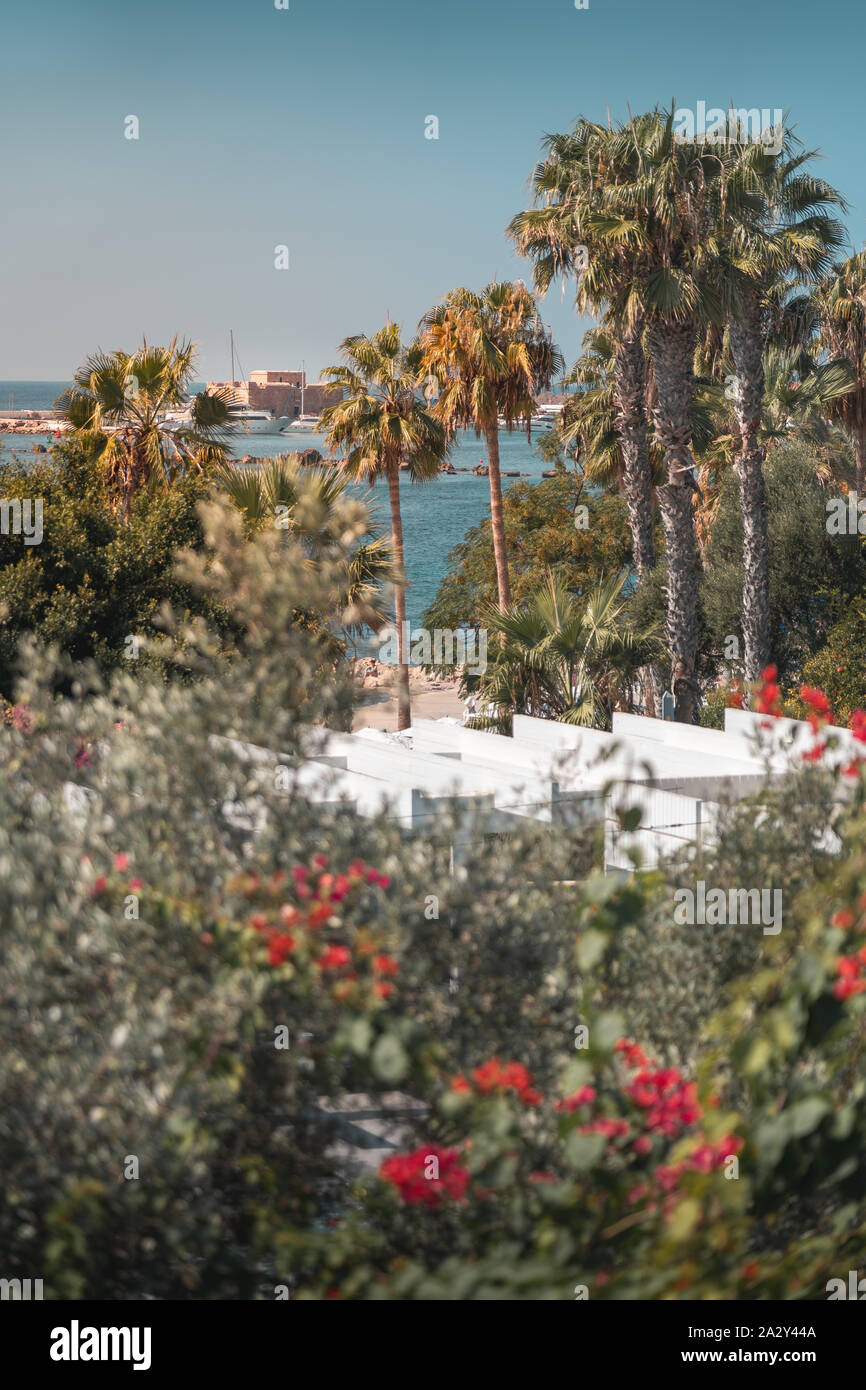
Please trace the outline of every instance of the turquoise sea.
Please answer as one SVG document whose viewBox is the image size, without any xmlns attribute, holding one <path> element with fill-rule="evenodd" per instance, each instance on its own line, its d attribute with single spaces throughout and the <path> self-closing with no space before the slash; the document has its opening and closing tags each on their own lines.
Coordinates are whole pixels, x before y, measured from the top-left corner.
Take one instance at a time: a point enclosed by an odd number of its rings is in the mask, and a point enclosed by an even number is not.
<svg viewBox="0 0 866 1390">
<path fill-rule="evenodd" d="M 418 626 L 423 612 L 434 597 L 445 570 L 446 554 L 489 513 L 489 487 L 487 478 L 473 476 L 471 472 L 439 476 L 430 483 L 419 487 L 400 477 L 405 554 L 410 586 L 407 598 L 407 617 Z M 70 382 L 0 382 L 0 411 L 9 411 L 11 395 L 14 410 L 49 409 Z M 234 456 L 268 457 L 313 446 L 325 453 L 324 439 L 314 434 L 299 433 L 292 436 L 239 436 L 233 447 Z M 534 427 L 531 444 L 524 434 L 499 435 L 502 472 L 517 471 L 537 482 L 547 466 L 536 454 L 537 431 Z M 485 444 L 470 432 L 458 438 L 450 455 L 455 468 L 469 468 L 486 459 Z M 389 530 L 388 490 L 383 482 L 372 487 L 358 486 L 358 495 L 368 501 L 381 529 Z M 51 436 L 0 436 L 0 456 L 7 457 L 12 453 L 25 460 L 35 444 L 52 444 Z M 503 478 L 504 490 L 519 479 Z"/>
</svg>

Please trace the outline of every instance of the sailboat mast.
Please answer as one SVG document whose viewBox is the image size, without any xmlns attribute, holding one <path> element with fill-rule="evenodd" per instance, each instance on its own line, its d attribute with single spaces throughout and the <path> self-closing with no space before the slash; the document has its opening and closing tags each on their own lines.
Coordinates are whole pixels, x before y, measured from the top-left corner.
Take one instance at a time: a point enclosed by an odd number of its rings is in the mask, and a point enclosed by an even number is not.
<svg viewBox="0 0 866 1390">
<path fill-rule="evenodd" d="M 233 333 L 232 329 L 230 331 L 231 366 L 231 380 L 232 388 L 234 385 L 234 356 Z"/>
<path fill-rule="evenodd" d="M 302 374 L 301 389 L 301 416 L 303 417 L 305 410 L 305 364 L 303 359 L 302 361 L 302 369 L 301 376 Z"/>
</svg>

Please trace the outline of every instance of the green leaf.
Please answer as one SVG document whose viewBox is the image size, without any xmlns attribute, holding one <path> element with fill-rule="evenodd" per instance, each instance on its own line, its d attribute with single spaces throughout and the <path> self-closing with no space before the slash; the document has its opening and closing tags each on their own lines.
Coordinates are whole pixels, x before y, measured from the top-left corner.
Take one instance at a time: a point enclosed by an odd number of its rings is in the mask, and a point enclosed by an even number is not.
<svg viewBox="0 0 866 1390">
<path fill-rule="evenodd" d="M 593 1069 L 589 1062 L 583 1058 L 575 1058 L 566 1064 L 560 1076 L 558 1084 L 563 1095 L 569 1095 L 590 1081 L 593 1075 Z"/>
<path fill-rule="evenodd" d="M 370 1021 L 366 1018 L 358 1018 L 351 1022 L 345 1032 L 346 1040 L 351 1051 L 360 1056 L 365 1056 L 369 1051 L 373 1035 L 373 1029 Z"/>
<path fill-rule="evenodd" d="M 581 970 L 588 972 L 601 960 L 605 952 L 607 944 L 606 934 L 594 929 L 589 929 L 582 934 L 577 944 L 576 951 L 577 962 Z"/>
<path fill-rule="evenodd" d="M 578 1172 L 585 1172 L 591 1169 L 601 1157 L 608 1141 L 604 1135 L 582 1135 L 575 1129 L 568 1137 L 565 1146 L 565 1156 L 569 1166 Z"/>
<path fill-rule="evenodd" d="M 593 1047 L 607 1052 L 611 1050 L 617 1041 L 624 1036 L 625 1028 L 625 1021 L 623 1016 L 619 1011 L 613 1010 L 601 1014 L 595 1021 L 591 1027 L 590 1034 Z"/>
<path fill-rule="evenodd" d="M 787 1109 L 792 1137 L 797 1138 L 802 1138 L 813 1131 L 820 1123 L 824 1116 L 830 1112 L 831 1106 L 827 1100 L 819 1096 L 812 1096 L 796 1103 Z"/>
<path fill-rule="evenodd" d="M 400 1081 L 406 1074 L 409 1066 L 409 1058 L 401 1043 L 393 1034 L 386 1034 L 379 1038 L 372 1051 L 371 1060 L 374 1074 L 384 1081 L 393 1084 Z"/>
<path fill-rule="evenodd" d="M 686 1239 L 696 1225 L 701 1216 L 701 1204 L 695 1199 L 690 1197 L 680 1202 L 670 1218 L 668 1229 L 671 1238 L 675 1241 L 680 1241 Z"/>
</svg>

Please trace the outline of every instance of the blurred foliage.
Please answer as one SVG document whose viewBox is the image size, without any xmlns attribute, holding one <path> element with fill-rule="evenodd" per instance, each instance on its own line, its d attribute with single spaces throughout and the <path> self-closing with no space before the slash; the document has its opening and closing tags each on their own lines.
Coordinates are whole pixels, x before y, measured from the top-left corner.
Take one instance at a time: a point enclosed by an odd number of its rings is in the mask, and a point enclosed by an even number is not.
<svg viewBox="0 0 866 1390">
<path fill-rule="evenodd" d="M 347 727 L 354 690 L 322 624 L 298 622 L 298 613 L 329 614 L 342 626 L 364 616 L 345 607 L 345 561 L 368 524 L 363 507 L 341 502 L 313 567 L 295 537 L 266 527 L 249 540 L 238 512 L 213 501 L 200 508 L 201 545 L 185 551 L 175 582 L 199 596 L 205 613 L 166 612 L 141 669 L 105 671 L 27 643 L 14 717 L 0 728 L 0 1015 L 6 1044 L 0 1056 L 0 1235 L 5 1277 L 42 1277 L 49 1298 L 272 1299 L 281 1284 L 296 1298 L 572 1300 L 584 1285 L 592 1299 L 816 1298 L 861 1261 L 866 1225 L 864 1049 L 866 1018 L 866 827 L 861 780 L 802 765 L 722 814 L 718 839 L 651 873 L 603 876 L 596 833 L 528 820 L 497 836 L 455 805 L 419 831 L 308 799 L 321 723 Z M 343 1095 L 398 1090 L 426 1105 L 382 1175 L 356 1176 L 327 1110 Z M 675 893 L 701 879 L 719 888 L 784 889 L 783 929 L 674 925 Z M 232 645 L 203 614 L 231 611 Z M 196 679 L 165 682 L 161 666 L 180 666 Z M 430 1156 L 442 1164 L 439 1179 L 422 1171 Z"/>
<path fill-rule="evenodd" d="M 829 486 L 821 485 L 818 453 L 806 443 L 793 443 L 773 450 L 765 465 L 769 536 L 771 657 L 783 681 L 800 681 L 806 662 L 826 643 L 832 625 L 842 617 L 852 599 L 866 590 L 866 563 L 859 537 L 828 534 L 826 502 L 837 493 Z M 701 599 L 706 633 L 700 645 L 723 667 L 726 638 L 737 635 L 743 651 L 739 616 L 742 599 L 742 527 L 736 478 L 731 470 L 723 478 L 704 563 Z"/>
</svg>

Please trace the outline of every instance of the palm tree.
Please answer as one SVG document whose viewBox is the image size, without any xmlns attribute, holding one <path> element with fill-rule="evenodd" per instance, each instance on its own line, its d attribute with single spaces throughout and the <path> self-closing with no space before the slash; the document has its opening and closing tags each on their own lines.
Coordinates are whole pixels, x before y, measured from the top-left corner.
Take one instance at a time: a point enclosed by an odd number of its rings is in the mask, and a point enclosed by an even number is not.
<svg viewBox="0 0 866 1390">
<path fill-rule="evenodd" d="M 57 401 L 77 435 L 93 444 L 97 460 L 104 466 L 107 484 L 116 493 L 125 517 L 132 498 L 140 488 L 170 484 L 190 467 L 202 472 L 207 466 L 224 462 L 228 453 L 227 432 L 231 425 L 230 394 L 227 388 L 213 394 L 201 393 L 189 401 L 189 385 L 194 369 L 194 345 L 174 339 L 168 348 L 144 345 L 132 354 L 120 351 L 92 354 L 74 375 L 74 385 Z M 164 418 L 169 411 L 178 412 L 186 405 L 189 417 L 173 423 Z"/>
<path fill-rule="evenodd" d="M 423 364 L 419 345 L 403 345 L 398 325 L 389 322 L 373 336 L 355 335 L 344 340 L 340 348 L 345 363 L 327 368 L 323 375 L 343 391 L 343 399 L 323 410 L 319 422 L 327 434 L 330 448 L 346 451 L 338 467 L 347 479 L 372 482 L 381 477 L 387 482 L 392 524 L 392 550 L 400 572 L 400 582 L 395 584 L 395 616 L 398 640 L 398 730 L 411 726 L 406 638 L 405 570 L 400 495 L 400 468 L 406 466 L 411 482 L 426 482 L 437 475 L 440 462 L 447 456 L 448 443 L 443 425 L 432 416 L 417 392 Z"/>
<path fill-rule="evenodd" d="M 744 639 L 744 674 L 747 681 L 756 681 L 769 661 L 769 557 L 761 433 L 765 384 L 764 349 L 774 320 L 794 286 L 814 281 L 827 267 L 831 251 L 843 243 L 844 230 L 828 209 L 843 202 L 838 192 L 803 168 L 815 154 L 804 150 L 787 130 L 778 154 L 744 138 L 735 141 L 720 157 L 720 176 L 713 185 L 716 198 L 713 230 L 718 253 L 715 279 L 727 312 L 730 349 L 734 370 L 732 395 L 740 444 L 736 463 L 744 536 L 744 581 L 741 619 Z"/>
<path fill-rule="evenodd" d="M 535 288 L 546 293 L 556 276 L 576 276 L 576 309 L 605 315 L 605 323 L 583 345 L 590 355 L 600 348 L 604 361 L 605 386 L 609 391 L 623 493 L 626 501 L 635 567 L 641 579 L 654 565 L 653 517 L 645 403 L 644 314 L 634 255 L 636 248 L 628 233 L 611 238 L 603 210 L 603 187 L 632 176 L 630 155 L 623 163 L 614 132 L 580 117 L 572 133 L 547 137 L 545 158 L 533 172 L 535 201 L 544 204 L 515 215 L 508 229 L 521 253 L 533 259 Z"/>
<path fill-rule="evenodd" d="M 529 434 L 535 393 L 548 387 L 562 367 L 562 360 L 539 316 L 534 298 L 521 282 L 493 282 L 479 294 L 464 288 L 453 290 L 422 319 L 420 343 L 425 371 L 441 392 L 434 410 L 452 437 L 459 427 L 471 427 L 486 439 L 491 506 L 491 521 L 500 608 L 507 608 L 511 595 L 502 501 L 498 432 L 501 419 L 507 431 L 522 423 Z"/>
<path fill-rule="evenodd" d="M 535 593 L 525 605 L 513 605 L 504 610 L 491 609 L 485 616 L 486 623 L 504 639 L 499 653 L 479 679 L 477 691 L 482 703 L 492 703 L 498 712 L 491 718 L 479 716 L 474 725 L 505 728 L 515 712 L 591 727 L 609 727 L 611 711 L 619 693 L 625 691 L 627 703 L 636 670 L 657 654 L 658 642 L 651 633 L 635 634 L 624 623 L 626 601 L 622 596 L 626 575 L 601 582 L 582 598 L 574 595 L 559 578 L 549 574 L 547 586 Z"/>
<path fill-rule="evenodd" d="M 827 413 L 850 431 L 853 439 L 856 467 L 856 488 L 859 496 L 866 496 L 866 248 L 832 267 L 819 286 L 815 296 L 821 344 L 832 357 L 847 360 L 852 370 L 852 389 L 849 394 L 838 396 Z"/>
<path fill-rule="evenodd" d="M 588 305 L 604 306 L 618 341 L 617 378 L 618 431 L 629 478 L 643 490 L 638 509 L 649 516 L 649 465 L 644 460 L 646 431 L 642 344 L 652 357 L 651 413 L 657 439 L 664 451 L 666 482 L 657 490 L 667 551 L 667 632 L 678 721 L 692 722 L 698 693 L 694 672 L 698 633 L 695 531 L 691 496 L 697 489 L 691 450 L 695 344 L 698 323 L 718 316 L 719 308 L 706 275 L 714 254 L 709 213 L 713 163 L 699 142 L 682 143 L 673 133 L 674 103 L 669 111 L 656 110 L 609 129 L 579 121 L 572 150 L 567 137 L 554 136 L 547 172 L 535 185 L 550 205 L 515 219 L 511 226 L 521 248 L 536 256 L 544 279 L 571 263 L 571 244 L 586 247 L 579 297 Z M 646 553 L 645 542 L 636 543 L 636 552 Z"/>
<path fill-rule="evenodd" d="M 214 471 L 214 482 L 245 516 L 252 531 L 276 524 L 301 539 L 311 565 L 315 565 L 323 553 L 329 553 L 343 525 L 337 513 L 338 503 L 343 502 L 349 482 L 333 468 L 303 467 L 298 454 L 274 458 L 255 470 L 229 462 Z M 346 616 L 345 628 L 356 634 L 362 622 L 377 632 L 388 620 L 382 603 L 384 589 L 398 582 L 401 575 L 388 538 L 374 533 L 352 548 L 347 561 L 346 581 L 341 606 Z"/>
</svg>

